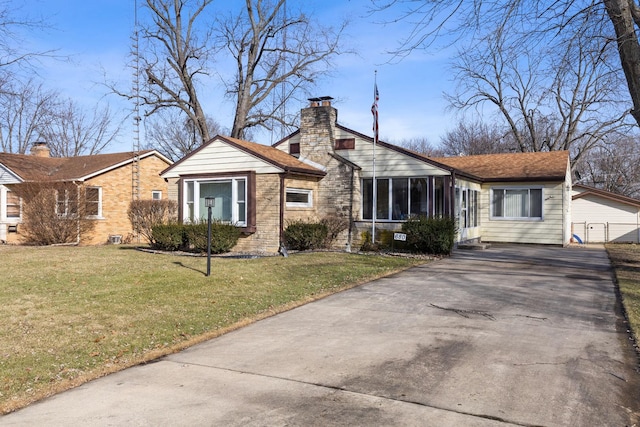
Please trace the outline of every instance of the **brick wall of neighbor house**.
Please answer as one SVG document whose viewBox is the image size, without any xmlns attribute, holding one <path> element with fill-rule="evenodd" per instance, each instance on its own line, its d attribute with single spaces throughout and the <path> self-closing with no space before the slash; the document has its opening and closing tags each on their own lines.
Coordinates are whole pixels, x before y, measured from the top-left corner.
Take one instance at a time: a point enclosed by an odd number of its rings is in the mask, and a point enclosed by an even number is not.
<svg viewBox="0 0 640 427">
<path fill-rule="evenodd" d="M 102 219 L 96 220 L 96 226 L 91 236 L 83 236 L 82 244 L 100 244 L 107 243 L 110 235 L 121 235 L 124 240 L 132 236 L 133 232 L 127 213 L 132 196 L 132 165 L 128 164 L 86 181 L 86 186 L 97 186 L 102 187 Z M 156 156 L 150 156 L 140 160 L 140 198 L 144 200 L 152 198 L 152 191 L 162 191 L 162 197 L 166 198 L 168 194 L 168 184 L 159 176 L 159 172 L 166 168 L 167 164 Z"/>
<path fill-rule="evenodd" d="M 232 250 L 235 252 L 253 252 L 274 253 L 278 251 L 279 247 L 279 226 L 280 204 L 280 176 L 276 174 L 262 174 L 257 176 L 256 183 L 256 232 L 248 235 L 242 235 L 237 244 Z"/>
</svg>

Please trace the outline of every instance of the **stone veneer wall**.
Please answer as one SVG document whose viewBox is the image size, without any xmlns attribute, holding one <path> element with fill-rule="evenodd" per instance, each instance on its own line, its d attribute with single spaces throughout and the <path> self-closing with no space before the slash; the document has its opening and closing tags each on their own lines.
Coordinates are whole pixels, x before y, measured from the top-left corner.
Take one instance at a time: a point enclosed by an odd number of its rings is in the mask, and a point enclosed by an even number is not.
<svg viewBox="0 0 640 427">
<path fill-rule="evenodd" d="M 256 232 L 251 234 L 241 236 L 237 244 L 232 250 L 235 252 L 243 252 L 274 253 L 278 251 L 279 247 L 280 189 L 280 176 L 277 174 L 262 174 L 256 176 Z"/>
<path fill-rule="evenodd" d="M 285 207 L 284 222 L 284 226 L 286 229 L 287 224 L 292 221 L 302 220 L 303 221 L 316 221 L 320 219 L 318 212 L 319 197 L 318 186 L 319 188 L 318 178 L 304 177 L 288 177 L 285 181 L 285 188 L 307 189 L 313 191 L 313 203 L 312 207 Z"/>
<path fill-rule="evenodd" d="M 317 203 L 315 210 L 319 219 L 329 216 L 336 216 L 349 221 L 352 226 L 351 235 L 348 230 L 342 233 L 334 243 L 334 249 L 344 249 L 349 241 L 352 248 L 360 247 L 360 238 L 353 223 L 359 216 L 361 203 L 360 196 L 360 175 L 358 170 L 352 170 L 351 166 L 333 157 L 337 117 L 337 110 L 329 105 L 319 105 L 303 109 L 301 113 L 300 140 L 300 159 L 313 162 L 326 168 L 326 176 L 319 181 L 316 199 Z"/>
</svg>

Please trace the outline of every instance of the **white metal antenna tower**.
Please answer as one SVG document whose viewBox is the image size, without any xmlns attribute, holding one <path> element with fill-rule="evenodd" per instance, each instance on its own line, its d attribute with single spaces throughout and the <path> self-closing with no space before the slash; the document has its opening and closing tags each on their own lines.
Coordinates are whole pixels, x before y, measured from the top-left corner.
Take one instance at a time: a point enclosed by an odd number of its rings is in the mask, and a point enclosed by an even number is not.
<svg viewBox="0 0 640 427">
<path fill-rule="evenodd" d="M 134 122 L 132 148 L 133 153 L 132 172 L 132 200 L 140 200 L 140 123 L 141 119 L 140 115 L 139 76 L 139 33 L 137 13 L 137 0 L 134 3 L 134 34 L 132 38 L 134 60 L 133 69 L 133 83 L 134 113 L 133 118 Z"/>
</svg>

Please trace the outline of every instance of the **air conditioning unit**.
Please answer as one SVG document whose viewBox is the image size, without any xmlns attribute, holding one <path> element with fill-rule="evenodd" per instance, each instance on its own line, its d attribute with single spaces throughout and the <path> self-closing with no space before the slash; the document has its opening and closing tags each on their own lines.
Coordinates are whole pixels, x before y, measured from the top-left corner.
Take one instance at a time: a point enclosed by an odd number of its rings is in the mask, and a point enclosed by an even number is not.
<svg viewBox="0 0 640 427">
<path fill-rule="evenodd" d="M 121 244 L 122 242 L 122 235 L 109 235 L 109 243 L 112 244 Z"/>
</svg>

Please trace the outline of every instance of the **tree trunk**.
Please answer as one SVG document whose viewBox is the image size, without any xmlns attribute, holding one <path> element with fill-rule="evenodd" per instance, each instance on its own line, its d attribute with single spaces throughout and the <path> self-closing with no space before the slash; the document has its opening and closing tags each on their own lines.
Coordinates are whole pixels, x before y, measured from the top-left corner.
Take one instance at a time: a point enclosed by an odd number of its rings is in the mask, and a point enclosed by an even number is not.
<svg viewBox="0 0 640 427">
<path fill-rule="evenodd" d="M 603 0 L 610 20 L 613 24 L 617 38 L 618 50 L 621 62 L 633 104 L 633 108 L 631 114 L 640 126 L 640 43 L 635 32 L 635 28 L 630 2 L 634 0 Z"/>
</svg>

